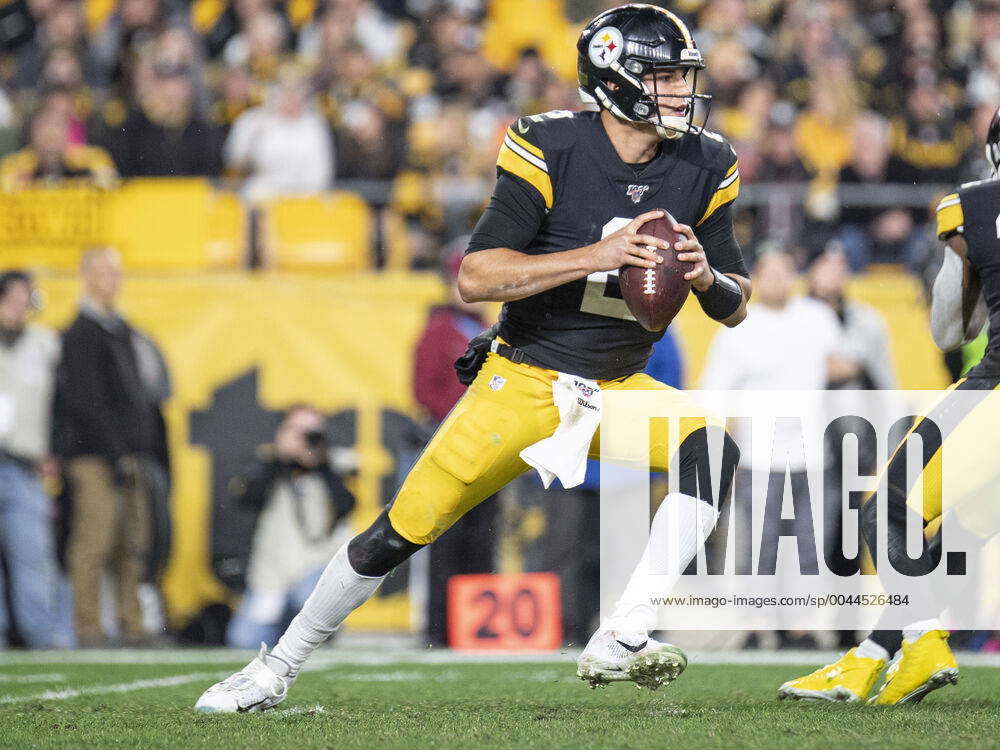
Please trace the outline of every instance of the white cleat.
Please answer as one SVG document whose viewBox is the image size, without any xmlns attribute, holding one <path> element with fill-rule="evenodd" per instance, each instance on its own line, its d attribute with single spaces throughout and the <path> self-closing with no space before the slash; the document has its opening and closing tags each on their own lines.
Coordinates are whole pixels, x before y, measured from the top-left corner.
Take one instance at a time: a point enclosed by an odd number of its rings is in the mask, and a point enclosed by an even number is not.
<svg viewBox="0 0 1000 750">
<path fill-rule="evenodd" d="M 625 633 L 608 630 L 599 630 L 592 637 L 578 660 L 577 675 L 594 688 L 618 681 L 631 681 L 641 688 L 655 690 L 675 680 L 687 667 L 687 658 L 683 651 L 675 646 L 654 640 L 641 633 Z"/>
<path fill-rule="evenodd" d="M 275 706 L 284 700 L 295 676 L 288 676 L 291 672 L 290 666 L 272 656 L 268 656 L 266 645 L 262 643 L 260 652 L 246 667 L 207 689 L 198 700 L 194 708 L 197 712 L 214 713 L 259 712 Z M 279 666 L 283 665 L 288 668 L 280 675 L 265 662 L 265 658 Z"/>
</svg>

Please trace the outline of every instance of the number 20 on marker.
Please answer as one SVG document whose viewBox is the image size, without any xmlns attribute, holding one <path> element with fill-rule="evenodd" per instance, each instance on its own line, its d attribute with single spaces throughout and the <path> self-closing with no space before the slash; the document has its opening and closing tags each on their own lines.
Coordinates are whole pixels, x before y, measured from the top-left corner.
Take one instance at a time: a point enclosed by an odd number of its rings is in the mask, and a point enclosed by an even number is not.
<svg viewBox="0 0 1000 750">
<path fill-rule="evenodd" d="M 474 650 L 552 650 L 560 647 L 562 638 L 560 589 L 558 576 L 552 573 L 528 573 L 524 574 L 503 574 L 461 575 L 452 577 L 448 584 L 448 620 L 449 642 L 452 648 Z"/>
</svg>

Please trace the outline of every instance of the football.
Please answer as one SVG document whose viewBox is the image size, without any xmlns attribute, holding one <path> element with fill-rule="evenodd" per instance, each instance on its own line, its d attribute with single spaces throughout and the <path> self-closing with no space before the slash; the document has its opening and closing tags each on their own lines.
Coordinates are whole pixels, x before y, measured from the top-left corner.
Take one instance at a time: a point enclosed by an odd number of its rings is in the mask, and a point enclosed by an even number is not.
<svg viewBox="0 0 1000 750">
<path fill-rule="evenodd" d="M 661 331 L 667 327 L 682 307 L 692 286 L 683 276 L 694 267 L 694 263 L 678 260 L 676 251 L 662 252 L 664 260 L 654 268 L 648 269 L 630 265 L 623 266 L 619 272 L 620 283 L 622 295 L 630 311 L 642 327 L 649 331 Z M 640 233 L 652 235 L 670 242 L 671 246 L 685 237 L 672 229 L 676 222 L 670 214 L 664 211 L 664 217 L 648 221 L 638 229 Z"/>
</svg>

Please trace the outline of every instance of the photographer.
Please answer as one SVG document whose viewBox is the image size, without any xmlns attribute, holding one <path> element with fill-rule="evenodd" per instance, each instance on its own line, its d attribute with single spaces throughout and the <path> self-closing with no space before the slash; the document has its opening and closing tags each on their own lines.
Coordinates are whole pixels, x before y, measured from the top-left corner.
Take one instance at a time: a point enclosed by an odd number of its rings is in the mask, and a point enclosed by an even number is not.
<svg viewBox="0 0 1000 750">
<path fill-rule="evenodd" d="M 300 609 L 332 556 L 350 538 L 351 530 L 345 520 L 356 501 L 329 464 L 325 417 L 311 405 L 301 404 L 289 408 L 277 430 L 273 445 L 261 447 L 258 458 L 244 473 L 231 480 L 230 492 L 249 510 L 258 514 L 249 558 L 244 595 L 228 627 L 227 642 L 232 647 L 255 648 L 262 642 L 273 645 L 294 614 Z"/>
</svg>

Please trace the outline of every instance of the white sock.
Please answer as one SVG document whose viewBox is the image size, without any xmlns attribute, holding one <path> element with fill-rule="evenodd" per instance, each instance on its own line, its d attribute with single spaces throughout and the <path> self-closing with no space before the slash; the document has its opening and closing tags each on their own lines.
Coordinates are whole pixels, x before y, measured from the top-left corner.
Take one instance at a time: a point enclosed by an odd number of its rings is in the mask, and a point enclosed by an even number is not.
<svg viewBox="0 0 1000 750">
<path fill-rule="evenodd" d="M 879 660 L 889 661 L 890 656 L 885 648 L 870 639 L 865 639 L 860 645 L 856 647 L 855 652 L 856 656 L 863 658 Z"/>
<path fill-rule="evenodd" d="M 941 628 L 939 620 L 935 618 L 911 623 L 903 629 L 903 637 L 906 642 L 914 642 L 929 631 Z"/>
<path fill-rule="evenodd" d="M 386 576 L 372 577 L 362 576 L 355 572 L 348 559 L 348 544 L 344 544 L 329 562 L 316 586 L 270 654 L 291 666 L 293 678 L 307 658 L 336 631 L 346 617 L 371 597 Z"/>
<path fill-rule="evenodd" d="M 696 498 L 679 493 L 667 494 L 654 516 L 646 548 L 611 616 L 604 625 L 605 629 L 623 632 L 646 634 L 657 627 L 656 609 L 650 601 L 651 597 L 668 594 L 714 528 L 719 515 L 713 506 Z"/>
</svg>

